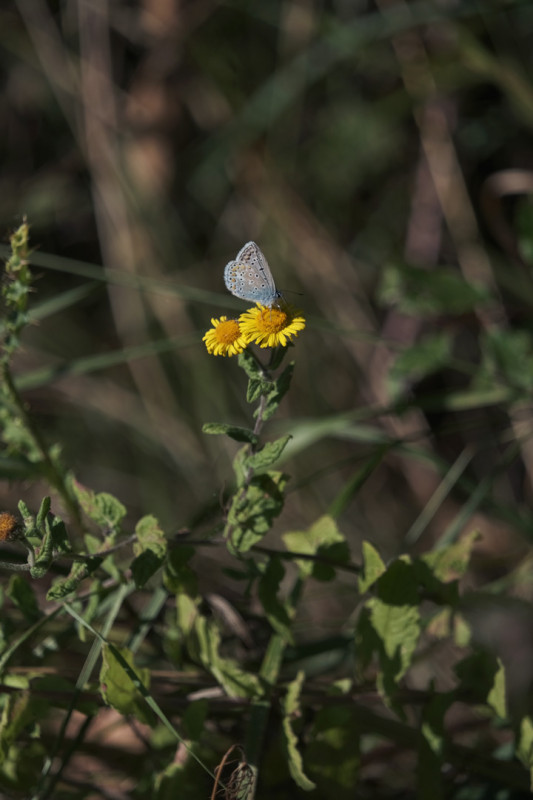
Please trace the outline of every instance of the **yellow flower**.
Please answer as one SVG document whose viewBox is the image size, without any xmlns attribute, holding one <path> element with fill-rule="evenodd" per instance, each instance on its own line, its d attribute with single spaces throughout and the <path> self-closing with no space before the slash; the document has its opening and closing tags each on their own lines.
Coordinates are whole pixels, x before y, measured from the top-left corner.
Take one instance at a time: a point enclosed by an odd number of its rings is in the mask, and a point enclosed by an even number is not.
<svg viewBox="0 0 533 800">
<path fill-rule="evenodd" d="M 7 512 L 2 512 L 0 515 L 0 541 L 8 541 L 16 537 L 20 529 L 17 519 L 11 514 Z"/>
<path fill-rule="evenodd" d="M 297 336 L 299 332 L 305 328 L 305 320 L 300 311 L 286 304 L 281 308 L 274 307 L 270 308 L 258 305 L 239 316 L 240 328 L 248 343 L 252 342 L 264 347 L 287 346 L 293 336 Z"/>
<path fill-rule="evenodd" d="M 211 322 L 214 327 L 206 332 L 203 338 L 207 349 L 210 354 L 226 356 L 232 356 L 242 352 L 247 347 L 247 340 L 240 329 L 238 321 L 233 319 L 228 320 L 226 316 L 223 316 L 219 319 L 212 318 Z"/>
</svg>

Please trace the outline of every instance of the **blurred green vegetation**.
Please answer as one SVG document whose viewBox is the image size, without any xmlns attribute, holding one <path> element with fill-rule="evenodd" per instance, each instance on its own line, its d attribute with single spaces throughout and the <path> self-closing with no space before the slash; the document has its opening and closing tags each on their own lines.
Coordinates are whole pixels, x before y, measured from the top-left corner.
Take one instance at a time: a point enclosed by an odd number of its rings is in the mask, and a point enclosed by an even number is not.
<svg viewBox="0 0 533 800">
<path fill-rule="evenodd" d="M 209 357 L 201 340 L 213 317 L 244 309 L 224 288 L 223 267 L 248 239 L 257 241 L 268 259 L 278 286 L 305 311 L 309 327 L 296 343 L 293 385 L 269 431 L 293 435 L 282 465 L 291 476 L 286 507 L 269 540 L 274 546 L 284 530 L 305 530 L 324 512 L 333 512 L 356 558 L 363 538 L 374 543 L 385 559 L 406 551 L 423 552 L 477 527 L 482 534 L 468 578 L 470 587 L 498 587 L 531 601 L 530 578 L 519 570 L 531 554 L 533 334 L 533 3 L 516 0 L 407 2 L 403 0 L 288 2 L 55 2 L 16 0 L 0 7 L 1 74 L 0 153 L 0 230 L 7 235 L 28 215 L 37 283 L 30 307 L 32 320 L 13 368 L 19 387 L 48 441 L 58 443 L 81 484 L 119 496 L 131 520 L 154 512 L 169 535 L 185 529 L 206 536 L 220 521 L 236 445 L 201 433 L 206 420 L 244 425 L 248 417 L 242 374 L 233 360 Z M 530 630 L 521 613 L 476 610 L 481 638 L 511 665 L 511 693 L 524 698 L 532 688 Z M 297 619 L 302 644 L 319 635 L 339 636 L 355 592 L 350 576 L 344 576 L 334 593 L 320 585 L 308 588 Z M 361 796 L 398 796 L 411 790 L 410 762 L 386 763 L 370 760 Z M 195 557 L 204 592 L 219 592 L 238 605 L 243 588 L 220 571 L 226 557 L 207 547 Z M 20 496 L 34 509 L 48 488 L 6 465 L 2 465 L 1 507 L 13 512 Z"/>
</svg>

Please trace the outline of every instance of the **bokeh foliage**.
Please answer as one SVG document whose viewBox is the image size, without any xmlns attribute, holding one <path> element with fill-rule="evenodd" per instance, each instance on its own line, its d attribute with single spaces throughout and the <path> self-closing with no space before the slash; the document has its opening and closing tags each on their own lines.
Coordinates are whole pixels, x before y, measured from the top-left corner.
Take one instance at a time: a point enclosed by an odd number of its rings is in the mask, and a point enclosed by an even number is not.
<svg viewBox="0 0 533 800">
<path fill-rule="evenodd" d="M 272 439 L 292 436 L 275 468 L 291 474 L 283 509 L 267 542 L 302 554 L 318 519 L 333 516 L 355 563 L 380 565 L 401 573 L 416 594 L 396 604 L 412 608 L 411 644 L 424 607 L 438 592 L 422 566 L 438 546 L 452 547 L 466 533 L 481 532 L 459 569 L 470 627 L 493 660 L 487 669 L 477 662 L 459 679 L 473 692 L 483 672 L 484 703 L 505 664 L 510 715 L 527 708 L 531 681 L 530 609 L 531 515 L 532 252 L 533 5 L 519 0 L 442 2 L 212 3 L 17 0 L 0 8 L 2 83 L 0 229 L 8 236 L 26 214 L 31 225 L 33 289 L 12 373 L 35 426 L 51 449 L 47 470 L 34 474 L 36 440 L 18 441 L 25 458 L 1 454 L 1 507 L 15 514 L 20 498 L 33 515 L 52 491 L 52 512 L 77 526 L 73 484 L 58 494 L 57 464 L 65 464 L 88 491 L 121 499 L 124 531 L 155 515 L 168 539 L 182 531 L 207 543 L 171 566 L 181 587 L 180 626 L 190 621 L 192 597 L 235 606 L 253 629 L 254 646 L 227 635 L 218 681 L 229 661 L 266 647 L 268 626 L 287 633 L 289 612 L 271 599 L 284 591 L 276 562 L 266 574 L 246 575 L 261 597 L 247 596 L 231 555 L 208 543 L 228 508 L 235 441 L 202 433 L 204 422 L 248 425 L 244 377 L 232 359 L 210 359 L 200 340 L 212 316 L 243 309 L 223 286 L 223 267 L 247 239 L 259 241 L 281 290 L 300 292 L 309 327 L 299 344 L 292 386 L 271 424 Z M 331 682 L 353 674 L 353 615 L 361 610 L 353 573 L 336 569 L 333 584 L 319 581 L 326 561 L 308 572 L 284 656 L 290 685 L 284 717 L 308 743 L 308 760 L 322 767 L 322 792 L 350 793 L 357 773 L 361 794 L 387 796 L 414 791 L 416 766 L 434 781 L 444 707 L 427 706 L 409 722 L 426 732 L 418 762 L 402 749 L 416 750 L 405 727 L 395 733 L 392 718 L 383 732 L 372 717 L 366 752 L 344 752 L 360 720 L 347 705 L 299 713 L 300 674 Z M 456 755 L 464 744 L 508 757 L 506 733 L 496 739 L 455 705 L 447 714 L 456 757 L 450 783 L 456 793 L 494 793 L 501 773 L 489 762 L 474 780 L 463 780 Z M 453 647 L 426 649 L 408 690 L 455 687 Z M 273 791 L 295 797 L 274 733 L 265 755 Z M 360 633 L 373 624 L 383 634 L 394 622 L 381 612 L 390 588 L 382 578 L 382 593 L 360 618 Z M 435 637 L 466 647 L 462 623 L 444 618 L 431 622 Z M 154 643 L 152 667 L 176 664 L 182 644 Z M 51 752 L 52 733 L 27 741 L 28 765 Z M 386 679 L 399 679 L 402 664 L 384 665 L 388 645 L 373 642 Z M 10 584 L 8 608 L 29 609 L 20 579 Z M 193 703 L 188 722 L 195 740 L 208 711 Z M 122 621 L 125 640 L 138 623 L 135 603 Z M 58 642 L 73 647 L 70 672 L 80 666 L 71 636 L 58 630 Z M 191 792 L 211 791 L 189 763 Z M 208 746 L 218 757 L 227 744 L 222 726 Z M 218 632 L 209 626 L 201 642 L 212 653 Z M 522 761 L 528 763 L 528 722 L 522 722 Z M 523 787 L 509 767 L 503 788 Z M 41 612 L 49 585 L 34 589 Z M 21 618 L 6 620 L 8 640 Z M 19 667 L 34 663 L 28 649 Z M 297 549 L 281 538 L 296 535 Z M 78 637 L 90 635 L 77 620 Z M 154 774 L 162 766 L 152 752 Z"/>
</svg>

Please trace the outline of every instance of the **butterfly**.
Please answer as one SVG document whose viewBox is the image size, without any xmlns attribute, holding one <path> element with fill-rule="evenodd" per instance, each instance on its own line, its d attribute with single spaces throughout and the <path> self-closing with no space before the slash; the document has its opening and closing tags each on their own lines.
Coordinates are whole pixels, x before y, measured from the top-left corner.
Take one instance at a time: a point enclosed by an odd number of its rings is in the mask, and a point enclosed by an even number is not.
<svg viewBox="0 0 533 800">
<path fill-rule="evenodd" d="M 224 279 L 227 289 L 234 295 L 241 299 L 259 303 L 264 306 L 271 308 L 282 295 L 277 289 L 266 258 L 256 243 L 250 241 L 244 245 L 237 255 L 236 259 L 227 264 L 224 271 Z"/>
</svg>

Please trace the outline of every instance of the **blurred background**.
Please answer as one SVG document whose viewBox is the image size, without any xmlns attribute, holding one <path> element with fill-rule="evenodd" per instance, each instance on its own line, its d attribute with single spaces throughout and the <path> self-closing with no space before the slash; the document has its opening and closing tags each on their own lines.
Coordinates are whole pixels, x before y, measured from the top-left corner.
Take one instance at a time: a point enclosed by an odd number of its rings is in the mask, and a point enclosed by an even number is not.
<svg viewBox="0 0 533 800">
<path fill-rule="evenodd" d="M 291 476 L 289 496 L 276 532 L 306 529 L 321 513 L 334 512 L 357 558 L 363 537 L 387 556 L 451 540 L 474 526 L 483 532 L 472 582 L 500 578 L 528 554 L 533 525 L 530 508 L 533 459 L 529 398 L 533 382 L 531 339 L 533 230 L 533 3 L 516 0 L 408 2 L 395 0 L 249 2 L 77 0 L 17 0 L 1 6 L 0 227 L 5 241 L 25 214 L 31 226 L 35 280 L 32 320 L 15 367 L 20 387 L 49 440 L 61 443 L 65 461 L 84 485 L 118 495 L 132 519 L 154 512 L 169 535 L 185 528 L 201 535 L 217 529 L 223 514 L 223 493 L 230 489 L 236 444 L 201 432 L 204 421 L 252 424 L 245 377 L 234 359 L 209 357 L 201 340 L 213 317 L 240 313 L 247 306 L 226 292 L 222 270 L 247 240 L 257 241 L 268 259 L 278 287 L 305 312 L 308 324 L 290 355 L 297 361 L 291 390 L 264 435 L 294 434 L 283 467 Z M 34 508 L 47 488 L 7 474 L 0 487 L 2 507 L 12 510 L 21 495 Z M 335 598 L 319 589 L 308 610 L 314 625 L 335 628 Z M 221 555 L 204 552 L 208 577 Z"/>
</svg>

